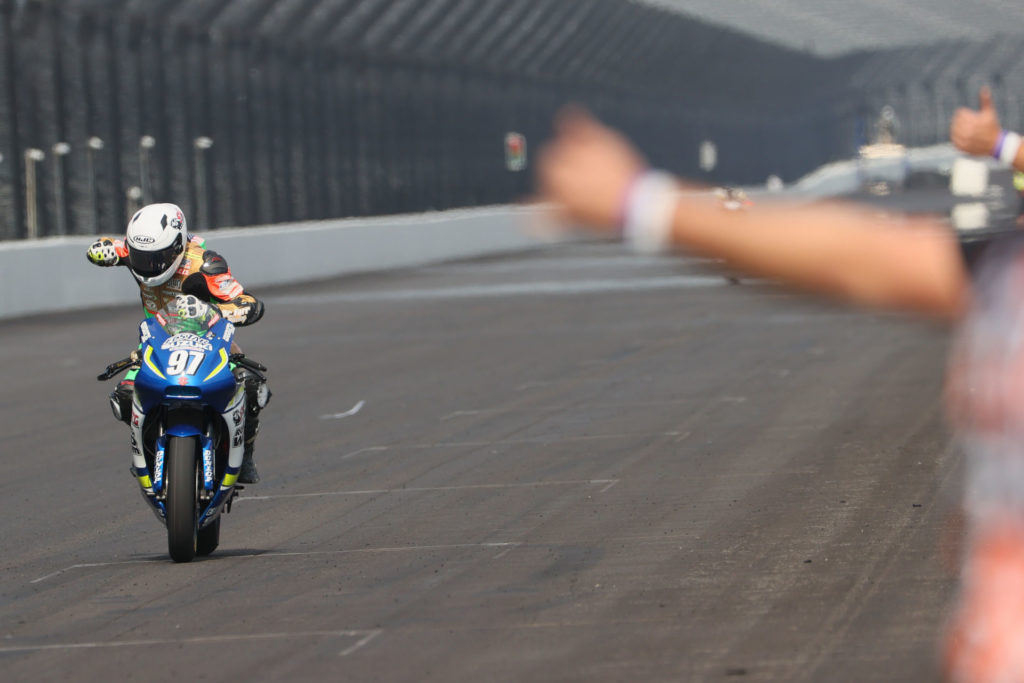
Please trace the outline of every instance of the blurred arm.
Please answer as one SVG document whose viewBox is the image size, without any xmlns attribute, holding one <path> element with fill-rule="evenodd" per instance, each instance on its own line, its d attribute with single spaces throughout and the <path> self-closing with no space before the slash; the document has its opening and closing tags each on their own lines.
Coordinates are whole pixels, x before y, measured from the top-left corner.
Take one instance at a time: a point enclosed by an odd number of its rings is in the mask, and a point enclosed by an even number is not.
<svg viewBox="0 0 1024 683">
<path fill-rule="evenodd" d="M 955 318 L 961 313 L 967 297 L 968 279 L 953 232 L 939 223 L 923 219 L 888 221 L 866 211 L 843 204 L 755 206 L 745 211 L 725 211 L 715 200 L 683 193 L 671 199 L 667 237 L 673 246 L 726 260 L 733 266 L 755 275 L 777 279 L 805 291 L 814 292 L 859 305 L 921 313 L 942 318 Z M 542 151 L 537 171 L 542 196 L 553 203 L 562 220 L 572 225 L 583 224 L 606 234 L 620 234 L 623 217 L 631 214 L 632 190 L 645 172 L 645 162 L 624 137 L 577 110 L 561 116 L 556 140 Z"/>
<path fill-rule="evenodd" d="M 947 227 L 924 219 L 895 221 L 849 205 L 825 204 L 810 206 L 756 206 L 741 212 L 727 212 L 699 198 L 680 198 L 673 217 L 672 244 L 694 252 L 725 259 L 731 266 L 755 275 L 775 278 L 800 289 L 868 307 L 921 313 L 943 318 L 957 318 L 964 305 L 968 282 L 955 236 Z"/>
</svg>

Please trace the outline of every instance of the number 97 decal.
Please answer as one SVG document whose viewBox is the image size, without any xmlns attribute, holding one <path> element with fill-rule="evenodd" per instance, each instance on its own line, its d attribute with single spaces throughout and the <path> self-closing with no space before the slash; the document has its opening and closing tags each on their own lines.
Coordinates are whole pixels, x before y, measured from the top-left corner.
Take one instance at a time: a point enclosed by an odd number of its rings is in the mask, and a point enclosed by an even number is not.
<svg viewBox="0 0 1024 683">
<path fill-rule="evenodd" d="M 205 353 L 200 351 L 179 349 L 172 352 L 169 357 L 167 371 L 168 375 L 177 375 L 182 374 L 193 375 L 199 368 L 205 357 Z"/>
</svg>

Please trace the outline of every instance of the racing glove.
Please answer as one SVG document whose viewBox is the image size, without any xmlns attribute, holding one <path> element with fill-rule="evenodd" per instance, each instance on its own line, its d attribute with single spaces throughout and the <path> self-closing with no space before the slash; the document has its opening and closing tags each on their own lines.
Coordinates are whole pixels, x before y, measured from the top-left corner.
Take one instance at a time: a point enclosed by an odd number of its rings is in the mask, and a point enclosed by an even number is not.
<svg viewBox="0 0 1024 683">
<path fill-rule="evenodd" d="M 264 306 L 261 301 L 250 295 L 243 295 L 229 302 L 220 303 L 219 307 L 223 315 L 231 322 L 236 325 L 243 326 L 252 324 L 258 321 L 263 315 Z"/>
<path fill-rule="evenodd" d="M 119 258 L 114 241 L 108 238 L 103 238 L 93 243 L 87 251 L 87 257 L 89 261 L 96 265 L 104 267 L 108 267 L 117 265 Z"/>
</svg>

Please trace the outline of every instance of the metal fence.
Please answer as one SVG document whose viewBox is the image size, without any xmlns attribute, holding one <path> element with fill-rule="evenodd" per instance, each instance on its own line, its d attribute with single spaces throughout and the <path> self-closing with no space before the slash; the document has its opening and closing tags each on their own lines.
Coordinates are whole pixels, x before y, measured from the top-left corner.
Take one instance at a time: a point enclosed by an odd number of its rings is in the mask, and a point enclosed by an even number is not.
<svg viewBox="0 0 1024 683">
<path fill-rule="evenodd" d="M 827 160 L 851 154 L 858 125 L 895 92 L 908 119 L 916 119 L 914 88 L 909 80 L 894 84 L 867 54 L 842 60 L 818 60 L 623 0 L 0 0 L 0 239 L 120 231 L 135 206 L 152 201 L 174 201 L 199 228 L 416 211 L 514 201 L 530 193 L 531 174 L 506 167 L 506 133 L 521 133 L 531 149 L 548 135 L 553 115 L 565 102 L 580 101 L 637 139 L 654 164 L 718 181 L 755 182 L 774 174 L 791 179 Z M 933 101 L 923 106 L 944 117 L 954 104 L 942 88 L 965 71 L 951 68 L 932 77 Z M 697 151 L 703 140 L 716 141 L 719 163 L 713 171 L 700 170 Z M 918 131 L 915 143 L 935 139 Z"/>
</svg>

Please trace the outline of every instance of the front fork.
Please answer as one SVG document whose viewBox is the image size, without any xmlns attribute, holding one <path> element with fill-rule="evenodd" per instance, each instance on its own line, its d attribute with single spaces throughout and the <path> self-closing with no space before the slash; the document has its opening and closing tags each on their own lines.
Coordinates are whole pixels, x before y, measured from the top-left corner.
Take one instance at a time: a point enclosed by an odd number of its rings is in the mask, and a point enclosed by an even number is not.
<svg viewBox="0 0 1024 683">
<path fill-rule="evenodd" d="M 198 492 L 200 504 L 204 508 L 199 521 L 199 528 L 203 528 L 217 516 L 223 507 L 228 506 L 237 492 L 235 488 L 244 453 L 244 441 L 246 410 L 246 397 L 244 384 L 240 383 L 231 403 L 221 415 L 228 428 L 229 448 L 227 464 L 219 488 L 215 483 L 215 457 L 212 439 L 206 435 L 198 435 L 202 451 L 202 486 Z M 145 424 L 145 415 L 137 399 L 133 397 L 132 410 L 129 426 L 132 456 L 132 472 L 137 479 L 143 495 L 161 521 L 165 521 L 165 451 L 167 443 L 167 434 L 160 434 L 154 445 L 154 465 L 151 472 L 143 452 L 143 431 Z"/>
<path fill-rule="evenodd" d="M 199 437 L 202 449 L 203 486 L 198 492 L 200 501 L 208 500 L 212 497 L 214 488 L 214 465 L 213 442 L 209 436 L 202 435 Z M 166 498 L 166 491 L 164 486 L 165 466 L 165 453 L 168 435 L 164 434 L 156 438 L 154 464 L 152 475 L 152 489 L 157 500 L 162 501 Z"/>
</svg>

